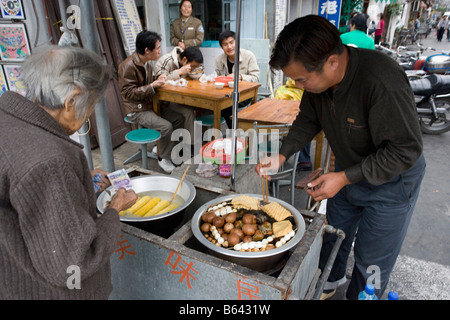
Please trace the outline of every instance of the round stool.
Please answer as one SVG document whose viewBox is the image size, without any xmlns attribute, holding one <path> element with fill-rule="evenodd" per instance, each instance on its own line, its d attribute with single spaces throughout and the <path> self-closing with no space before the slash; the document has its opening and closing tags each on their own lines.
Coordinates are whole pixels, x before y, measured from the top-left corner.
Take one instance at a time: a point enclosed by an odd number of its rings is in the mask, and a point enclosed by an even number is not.
<svg viewBox="0 0 450 320">
<path fill-rule="evenodd" d="M 130 163 L 135 161 L 141 157 L 141 148 L 140 146 L 140 151 L 137 152 L 132 156 L 126 160 L 125 160 L 123 164 L 126 165 Z M 158 159 L 158 155 L 157 152 L 149 151 L 147 151 L 147 155 L 148 157 L 156 160 Z M 130 120 L 127 115 L 124 119 L 124 120 L 126 123 L 138 125 L 138 129 L 144 128 L 142 126 L 131 120 Z"/>
<path fill-rule="evenodd" d="M 130 131 L 125 137 L 126 140 L 131 143 L 139 144 L 141 149 L 142 162 L 142 166 L 144 169 L 148 169 L 147 144 L 156 142 L 160 140 L 161 134 L 157 131 L 152 129 L 143 128 Z"/>
<path fill-rule="evenodd" d="M 212 114 L 208 114 L 206 115 L 198 116 L 196 119 L 197 122 L 201 122 L 203 127 L 207 127 L 212 128 L 214 124 L 214 117 Z M 226 122 L 225 118 L 223 117 L 221 117 L 221 125 L 225 124 Z M 209 136 L 205 137 L 206 140 L 210 140 L 212 138 L 211 135 L 207 135 Z"/>
<path fill-rule="evenodd" d="M 205 126 L 212 127 L 214 123 L 214 116 L 212 115 L 203 115 L 196 118 L 196 121 L 201 122 L 202 122 L 202 125 Z M 221 124 L 223 124 L 226 122 L 224 117 L 221 117 Z"/>
</svg>

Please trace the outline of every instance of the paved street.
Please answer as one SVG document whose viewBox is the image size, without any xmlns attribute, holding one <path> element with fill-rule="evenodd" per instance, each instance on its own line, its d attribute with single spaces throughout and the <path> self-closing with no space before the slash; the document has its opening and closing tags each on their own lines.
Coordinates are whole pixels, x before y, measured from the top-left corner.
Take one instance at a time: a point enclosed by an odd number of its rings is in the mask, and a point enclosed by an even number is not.
<svg viewBox="0 0 450 320">
<path fill-rule="evenodd" d="M 423 134 L 424 151 L 427 162 L 427 168 L 418 202 L 399 258 L 392 274 L 391 281 L 389 287 L 398 292 L 401 298 L 408 299 L 450 299 L 448 288 L 450 284 L 450 236 L 448 230 L 450 223 L 450 170 L 447 162 L 450 157 L 450 132 L 436 136 Z M 437 42 L 433 31 L 427 38 L 420 41 L 425 47 L 433 47 L 437 51 L 427 51 L 428 55 L 440 53 L 444 50 L 450 50 L 450 45 L 445 36 L 442 42 Z"/>
</svg>

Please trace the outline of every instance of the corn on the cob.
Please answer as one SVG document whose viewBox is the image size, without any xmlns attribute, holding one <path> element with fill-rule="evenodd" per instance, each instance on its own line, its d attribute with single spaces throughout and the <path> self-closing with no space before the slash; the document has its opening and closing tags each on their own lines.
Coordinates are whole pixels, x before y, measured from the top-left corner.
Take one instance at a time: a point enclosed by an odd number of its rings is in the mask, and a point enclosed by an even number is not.
<svg viewBox="0 0 450 320">
<path fill-rule="evenodd" d="M 155 215 L 155 214 L 169 206 L 170 202 L 166 200 L 162 200 L 152 209 L 145 214 L 145 217 L 150 217 Z"/>
<path fill-rule="evenodd" d="M 167 207 L 164 209 L 156 213 L 155 216 L 158 215 L 160 215 L 171 211 L 179 207 L 179 204 L 174 203 L 172 204 L 171 204 Z"/>
<path fill-rule="evenodd" d="M 153 208 L 159 203 L 161 199 L 157 197 L 153 198 L 144 206 L 135 212 L 135 215 L 139 217 L 145 216 L 147 212 Z"/>
<path fill-rule="evenodd" d="M 138 197 L 138 198 L 135 204 L 131 207 L 125 210 L 120 211 L 119 214 L 121 216 L 130 215 L 132 214 L 147 203 L 151 198 L 150 196 L 146 196 L 142 197 Z"/>
</svg>

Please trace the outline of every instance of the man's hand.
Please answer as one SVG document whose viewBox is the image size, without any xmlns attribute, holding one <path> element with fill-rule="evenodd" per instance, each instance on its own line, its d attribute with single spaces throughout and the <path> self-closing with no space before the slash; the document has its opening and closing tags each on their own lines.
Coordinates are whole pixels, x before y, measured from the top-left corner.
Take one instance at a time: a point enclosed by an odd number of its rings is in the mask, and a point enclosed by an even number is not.
<svg viewBox="0 0 450 320">
<path fill-rule="evenodd" d="M 307 193 L 312 196 L 315 201 L 319 201 L 331 198 L 335 196 L 342 188 L 350 183 L 345 174 L 346 173 L 342 171 L 337 173 L 333 172 L 322 175 L 318 178 L 311 182 L 307 185 L 308 189 L 306 189 Z"/>
<path fill-rule="evenodd" d="M 158 77 L 158 79 L 151 84 L 153 88 L 157 88 L 161 87 L 166 83 L 167 79 L 166 75 L 162 75 Z"/>
<path fill-rule="evenodd" d="M 183 50 L 185 50 L 186 49 L 185 44 L 185 43 L 180 41 L 179 43 L 178 41 L 178 47 L 179 47 Z"/>
<path fill-rule="evenodd" d="M 264 177 L 266 177 L 270 182 L 270 174 L 273 172 L 277 172 L 279 168 L 283 165 L 286 160 L 285 156 L 284 156 L 280 154 L 275 154 L 275 155 L 265 158 L 260 158 L 259 162 L 255 168 L 255 170 L 259 176 Z"/>
<path fill-rule="evenodd" d="M 178 70 L 178 73 L 180 76 L 188 74 L 190 71 L 191 73 L 192 68 L 190 63 L 189 63 L 185 65 Z"/>
<path fill-rule="evenodd" d="M 116 209 L 118 213 L 119 212 L 123 210 L 125 210 L 129 208 L 135 204 L 138 198 L 137 194 L 132 190 L 127 190 L 124 188 L 120 188 L 122 189 L 118 190 L 111 200 L 110 204 L 107 209 Z"/>
</svg>

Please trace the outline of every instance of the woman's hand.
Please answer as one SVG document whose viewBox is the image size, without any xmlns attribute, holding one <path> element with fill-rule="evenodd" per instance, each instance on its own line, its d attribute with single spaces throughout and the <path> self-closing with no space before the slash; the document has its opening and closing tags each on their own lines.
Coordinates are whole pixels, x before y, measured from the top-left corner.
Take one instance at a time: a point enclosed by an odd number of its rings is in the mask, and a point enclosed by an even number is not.
<svg viewBox="0 0 450 320">
<path fill-rule="evenodd" d="M 110 204 L 107 209 L 114 209 L 118 212 L 125 210 L 129 208 L 135 204 L 138 198 L 138 197 L 134 190 L 127 190 L 124 188 L 120 188 L 122 189 L 118 190 L 111 200 Z"/>
<path fill-rule="evenodd" d="M 100 188 L 97 192 L 97 193 L 101 193 L 102 192 L 111 185 L 110 181 L 107 176 L 108 174 L 108 173 L 100 169 L 95 169 L 91 171 L 91 177 L 93 178 L 98 175 L 100 176 L 100 179 L 101 181 L 96 180 L 95 182 Z"/>
</svg>

